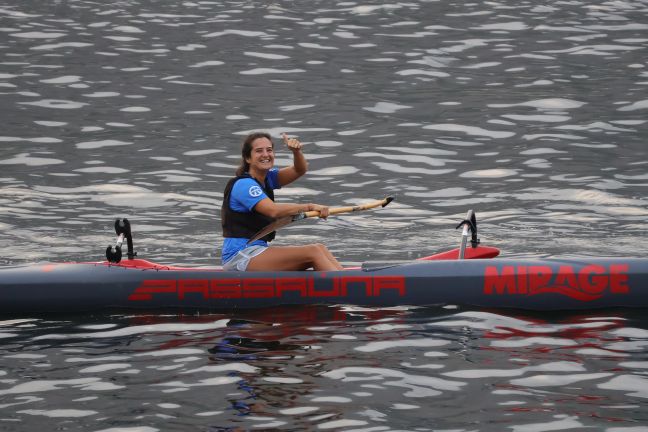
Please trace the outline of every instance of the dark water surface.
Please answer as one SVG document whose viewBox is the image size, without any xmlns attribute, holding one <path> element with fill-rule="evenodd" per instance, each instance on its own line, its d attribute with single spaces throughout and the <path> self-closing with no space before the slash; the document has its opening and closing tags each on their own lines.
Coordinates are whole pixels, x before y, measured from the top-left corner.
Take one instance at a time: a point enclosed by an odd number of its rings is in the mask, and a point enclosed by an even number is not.
<svg viewBox="0 0 648 432">
<path fill-rule="evenodd" d="M 617 311 L 608 314 L 532 316 L 475 311 L 417 309 L 370 310 L 314 307 L 264 310 L 245 315 L 169 316 L 111 316 L 62 319 L 26 319 L 3 323 L 1 336 L 3 341 L 0 399 L 2 430 L 65 430 L 118 431 L 211 430 L 299 430 L 538 431 L 565 430 L 646 431 L 648 422 L 647 332 L 643 314 Z"/>
<path fill-rule="evenodd" d="M 286 228 L 277 243 L 325 242 L 344 263 L 417 257 L 456 246 L 459 234 L 453 229 L 471 207 L 477 212 L 483 244 L 499 247 L 508 257 L 591 256 L 645 256 L 648 173 L 648 5 L 647 1 L 471 2 L 187 1 L 101 1 L 0 1 L 0 264 L 101 259 L 117 216 L 131 219 L 139 256 L 167 264 L 214 265 L 220 261 L 220 209 L 223 187 L 238 163 L 241 138 L 250 131 L 288 132 L 304 141 L 311 172 L 278 194 L 279 199 L 341 206 L 393 194 L 398 200 L 385 209 Z M 562 430 L 648 431 L 648 322 L 641 311 L 602 311 L 595 314 L 533 315 L 509 311 L 473 311 L 456 308 L 365 310 L 343 307 L 259 311 L 251 315 L 28 317 L 0 322 L 0 430 L 164 431 L 169 430 L 336 430 L 539 431 Z M 289 154 L 278 142 L 278 166 L 289 164 Z"/>
</svg>

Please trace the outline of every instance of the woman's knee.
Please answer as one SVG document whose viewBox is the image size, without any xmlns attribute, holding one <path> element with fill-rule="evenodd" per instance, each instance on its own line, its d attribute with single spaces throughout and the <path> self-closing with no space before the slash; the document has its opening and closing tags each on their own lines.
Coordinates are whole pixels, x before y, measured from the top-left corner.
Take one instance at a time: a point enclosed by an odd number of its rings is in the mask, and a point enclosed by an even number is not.
<svg viewBox="0 0 648 432">
<path fill-rule="evenodd" d="M 313 254 L 315 254 L 319 256 L 326 254 L 327 250 L 328 250 L 326 246 L 323 244 L 319 243 L 316 243 L 308 245 L 311 250 Z"/>
<path fill-rule="evenodd" d="M 310 244 L 301 246 L 303 254 L 301 256 L 307 259 L 311 263 L 326 254 L 325 253 L 326 247 L 321 244 Z"/>
</svg>

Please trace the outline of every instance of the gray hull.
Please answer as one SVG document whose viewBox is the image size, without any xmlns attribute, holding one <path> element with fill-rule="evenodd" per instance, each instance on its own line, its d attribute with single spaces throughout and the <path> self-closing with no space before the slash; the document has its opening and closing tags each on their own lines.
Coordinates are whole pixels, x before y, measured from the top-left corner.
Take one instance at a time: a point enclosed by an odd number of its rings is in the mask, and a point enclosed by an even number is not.
<svg viewBox="0 0 648 432">
<path fill-rule="evenodd" d="M 23 315 L 37 313 L 79 313 L 103 310 L 121 311 L 136 310 L 174 310 L 184 313 L 199 311 L 225 311 L 286 305 L 343 304 L 366 306 L 429 305 L 461 305 L 490 308 L 512 308 L 532 310 L 576 310 L 621 307 L 648 307 L 648 259 L 626 258 L 605 259 L 581 258 L 573 259 L 518 260 L 486 259 L 429 261 L 371 267 L 333 272 L 228 272 L 217 269 L 171 268 L 139 260 L 124 264 L 88 263 L 52 264 L 0 268 L 0 312 L 4 315 Z"/>
</svg>

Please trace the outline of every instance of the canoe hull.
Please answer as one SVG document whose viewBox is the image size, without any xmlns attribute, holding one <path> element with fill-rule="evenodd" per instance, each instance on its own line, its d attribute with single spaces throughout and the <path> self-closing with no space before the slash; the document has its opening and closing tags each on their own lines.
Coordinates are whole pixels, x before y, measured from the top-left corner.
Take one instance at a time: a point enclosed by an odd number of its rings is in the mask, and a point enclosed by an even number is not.
<svg viewBox="0 0 648 432">
<path fill-rule="evenodd" d="M 228 311 L 245 308 L 259 308 L 283 305 L 344 304 L 364 306 L 399 306 L 460 305 L 491 308 L 512 308 L 532 310 L 576 310 L 621 307 L 648 307 L 648 260 L 633 258 L 580 258 L 531 260 L 483 259 L 436 261 L 423 261 L 336 272 L 228 272 L 217 269 L 175 268 L 152 264 L 140 267 L 91 263 L 51 264 L 1 268 L 0 273 L 0 312 L 4 314 L 50 313 L 76 313 L 101 310 L 174 310 L 185 313 L 197 311 Z"/>
</svg>

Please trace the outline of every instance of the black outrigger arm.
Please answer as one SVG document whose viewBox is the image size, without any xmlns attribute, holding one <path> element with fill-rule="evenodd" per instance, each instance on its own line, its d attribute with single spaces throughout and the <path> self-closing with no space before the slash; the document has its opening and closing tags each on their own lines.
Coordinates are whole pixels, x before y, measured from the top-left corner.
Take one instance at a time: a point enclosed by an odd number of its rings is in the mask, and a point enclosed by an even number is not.
<svg viewBox="0 0 648 432">
<path fill-rule="evenodd" d="M 108 246 L 106 250 L 106 257 L 109 262 L 114 263 L 118 263 L 121 261 L 122 255 L 121 247 L 125 238 L 127 242 L 127 255 L 128 259 L 133 259 L 138 254 L 133 251 L 133 243 L 130 222 L 125 218 L 123 219 L 116 219 L 115 224 L 115 231 L 118 236 L 114 246 Z"/>
<path fill-rule="evenodd" d="M 458 259 L 464 259 L 466 246 L 468 237 L 468 231 L 470 230 L 472 234 L 471 239 L 471 244 L 472 248 L 476 248 L 480 242 L 477 236 L 477 224 L 475 212 L 472 209 L 467 212 L 466 219 L 459 223 L 456 229 L 463 227 L 462 236 Z"/>
</svg>

